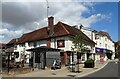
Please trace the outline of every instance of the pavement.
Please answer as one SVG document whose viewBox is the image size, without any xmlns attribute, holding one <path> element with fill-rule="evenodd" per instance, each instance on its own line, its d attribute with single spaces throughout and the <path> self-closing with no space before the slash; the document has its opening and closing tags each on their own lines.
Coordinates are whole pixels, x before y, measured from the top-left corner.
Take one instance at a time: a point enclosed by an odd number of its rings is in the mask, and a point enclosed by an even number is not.
<svg viewBox="0 0 120 79">
<path fill-rule="evenodd" d="M 100 70 L 105 67 L 108 63 L 109 62 L 114 61 L 118 61 L 116 60 L 110 60 L 106 61 L 102 63 L 98 61 L 95 63 L 95 67 L 93 68 L 84 68 L 84 64 L 80 64 L 79 67 L 80 65 L 80 73 L 72 72 L 69 71 L 67 66 L 66 68 L 65 66 L 60 69 L 54 70 L 49 69 L 43 70 L 36 70 L 32 72 L 26 74 L 12 75 L 10 76 L 13 77 L 83 77 L 87 75 L 91 74 Z"/>
</svg>

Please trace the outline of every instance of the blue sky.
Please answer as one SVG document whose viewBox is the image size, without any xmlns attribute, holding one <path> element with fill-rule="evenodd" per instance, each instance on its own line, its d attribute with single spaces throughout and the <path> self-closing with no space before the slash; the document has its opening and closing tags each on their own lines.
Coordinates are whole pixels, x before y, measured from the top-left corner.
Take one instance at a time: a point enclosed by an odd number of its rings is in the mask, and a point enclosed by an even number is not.
<svg viewBox="0 0 120 79">
<path fill-rule="evenodd" d="M 75 2 L 71 0 L 68 0 L 71 2 L 62 2 L 64 1 L 58 2 L 49 2 L 49 9 L 48 16 L 53 16 L 55 20 L 55 24 L 59 21 L 61 21 L 68 24 L 68 25 L 75 26 L 73 25 L 78 25 L 78 26 L 82 24 L 83 26 L 91 28 L 96 30 L 99 31 L 103 30 L 109 33 L 113 40 L 113 41 L 117 41 L 118 39 L 118 3 L 116 2 L 79 2 Z M 0 42 L 7 43 L 12 39 L 17 38 L 19 38 L 22 34 L 27 33 L 42 27 L 47 26 L 47 15 L 46 2 L 30 2 L 27 0 L 23 0 L 29 2 L 6 2 L 2 4 L 2 27 L 0 27 L 0 39 L 3 39 L 2 41 L 0 40 Z M 1 25 L 1 20 L 0 23 Z"/>
<path fill-rule="evenodd" d="M 98 22 L 94 24 L 93 24 L 91 28 L 98 30 L 98 31 L 103 30 L 108 32 L 114 41 L 117 41 L 118 39 L 118 3 L 116 2 L 104 2 L 100 3 L 96 3 L 98 4 L 94 6 L 94 10 L 96 10 L 92 13 L 99 13 L 103 14 L 108 15 L 108 18 Z"/>
</svg>

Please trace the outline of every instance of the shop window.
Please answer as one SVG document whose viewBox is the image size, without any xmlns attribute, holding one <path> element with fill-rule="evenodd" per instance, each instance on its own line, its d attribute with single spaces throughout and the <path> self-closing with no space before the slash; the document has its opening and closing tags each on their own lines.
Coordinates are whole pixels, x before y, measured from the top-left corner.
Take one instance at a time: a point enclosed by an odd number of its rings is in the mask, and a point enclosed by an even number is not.
<svg viewBox="0 0 120 79">
<path fill-rule="evenodd" d="M 18 58 L 19 58 L 19 52 L 14 52 L 15 57 Z"/>
<path fill-rule="evenodd" d="M 81 59 L 83 61 L 85 61 L 85 54 L 82 54 Z"/>
<path fill-rule="evenodd" d="M 35 55 L 35 63 L 40 63 L 40 52 L 36 52 Z"/>
</svg>

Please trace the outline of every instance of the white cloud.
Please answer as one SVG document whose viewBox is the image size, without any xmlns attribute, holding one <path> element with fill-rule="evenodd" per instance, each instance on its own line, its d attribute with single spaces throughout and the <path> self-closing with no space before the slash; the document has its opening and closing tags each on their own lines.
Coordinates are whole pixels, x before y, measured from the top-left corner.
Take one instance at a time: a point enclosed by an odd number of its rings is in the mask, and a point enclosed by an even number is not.
<svg viewBox="0 0 120 79">
<path fill-rule="evenodd" d="M 76 2 L 119 2 L 119 0 L 72 0 L 73 1 Z M 1 0 L 4 2 L 47 2 L 44 0 Z M 62 2 L 60 1 L 65 2 L 71 2 L 71 1 L 71 0 L 47 0 L 50 2 Z"/>
<path fill-rule="evenodd" d="M 0 29 L 0 34 L 5 35 L 7 35 L 11 37 L 14 37 L 22 34 L 22 31 L 20 30 L 13 31 L 6 29 Z"/>
<path fill-rule="evenodd" d="M 41 28 L 42 27 L 47 26 L 47 20 L 46 22 L 47 15 L 46 2 L 25 2 L 11 3 L 7 2 L 3 4 L 3 23 L 3 27 L 0 27 L 0 34 L 4 35 L 5 37 L 6 42 L 8 42 L 8 38 L 9 39 L 17 37 L 20 37 L 20 35 L 26 32 L 29 32 L 36 29 L 37 27 Z M 50 8 L 49 7 L 49 11 L 48 9 L 49 16 L 54 16 L 55 20 L 55 24 L 56 23 L 59 21 L 61 21 L 69 24 L 70 25 L 78 25 L 82 24 L 86 27 L 90 27 L 93 24 L 106 18 L 107 18 L 107 16 L 103 14 L 97 13 L 99 14 L 93 14 L 87 17 L 83 17 L 84 12 L 89 14 L 94 7 L 94 4 L 92 3 L 86 3 L 74 2 L 71 0 L 67 1 L 69 2 L 61 2 L 63 1 L 55 2 L 50 2 L 48 3 Z M 38 26 L 34 23 L 37 22 L 41 25 Z M 22 0 L 24 1 L 26 0 Z"/>
<path fill-rule="evenodd" d="M 4 36 L 2 35 L 0 35 L 0 43 L 2 43 L 4 38 Z M 5 41 L 4 40 L 4 42 L 5 42 Z"/>
<path fill-rule="evenodd" d="M 89 16 L 91 17 L 86 18 L 82 18 L 80 22 L 82 22 L 80 23 L 87 27 L 89 27 L 93 24 L 106 18 L 108 16 L 101 14 L 95 14 L 93 15 Z"/>
<path fill-rule="evenodd" d="M 4 42 L 5 43 L 9 42 L 11 39 L 16 38 L 20 36 L 21 36 L 22 32 L 22 30 L 14 30 L 16 31 L 9 30 L 5 28 L 1 28 L 3 29 L 0 29 L 0 42 Z"/>
<path fill-rule="evenodd" d="M 3 39 L 5 37 L 1 35 L 0 34 L 0 39 Z"/>
</svg>

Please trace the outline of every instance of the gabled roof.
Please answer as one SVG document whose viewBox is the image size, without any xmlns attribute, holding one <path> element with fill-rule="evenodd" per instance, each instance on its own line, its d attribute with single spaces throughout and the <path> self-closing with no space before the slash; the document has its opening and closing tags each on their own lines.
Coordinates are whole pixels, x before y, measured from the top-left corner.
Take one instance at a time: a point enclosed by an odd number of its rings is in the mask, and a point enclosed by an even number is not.
<svg viewBox="0 0 120 79">
<path fill-rule="evenodd" d="M 96 44 L 91 40 L 82 32 L 78 29 L 76 28 L 61 22 L 59 22 L 55 25 L 54 24 L 54 28 L 55 26 L 53 34 L 49 35 L 48 31 L 48 27 L 46 27 L 33 31 L 22 35 L 18 40 L 18 42 L 15 41 L 15 39 L 11 40 L 8 44 L 12 43 L 13 44 L 17 43 L 21 43 L 33 41 L 42 40 L 50 38 L 58 37 L 70 35 L 75 35 L 79 33 L 83 34 L 84 37 L 86 41 L 88 41 L 90 43 Z"/>
<path fill-rule="evenodd" d="M 66 31 L 67 34 L 72 35 L 76 35 L 80 33 L 81 33 L 84 39 L 84 41 L 85 39 L 88 44 L 88 42 L 91 43 L 95 44 L 90 38 L 86 36 L 83 32 L 76 28 L 71 26 L 64 23 L 60 22 L 62 26 L 63 26 Z"/>
</svg>

